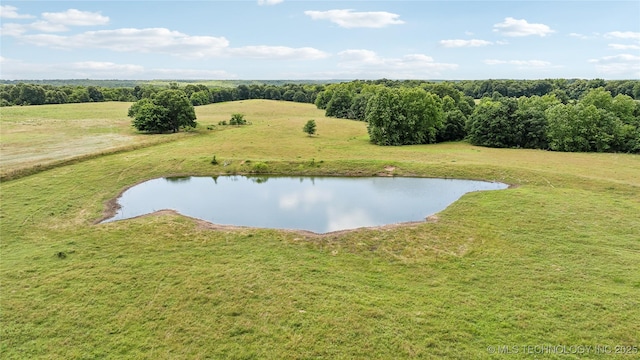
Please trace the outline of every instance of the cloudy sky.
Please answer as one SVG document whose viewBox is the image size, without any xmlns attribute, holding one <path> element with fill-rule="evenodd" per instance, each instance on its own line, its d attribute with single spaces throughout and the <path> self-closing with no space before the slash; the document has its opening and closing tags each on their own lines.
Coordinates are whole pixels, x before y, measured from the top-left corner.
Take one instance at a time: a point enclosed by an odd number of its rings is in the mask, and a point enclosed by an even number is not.
<svg viewBox="0 0 640 360">
<path fill-rule="evenodd" d="M 0 12 L 1 27 L 0 78 L 5 79 L 295 79 L 472 79 L 505 78 L 522 79 L 571 78 L 640 79 L 640 1 L 430 1 L 426 0 L 362 1 L 247 0 L 239 1 L 3 1 Z"/>
</svg>

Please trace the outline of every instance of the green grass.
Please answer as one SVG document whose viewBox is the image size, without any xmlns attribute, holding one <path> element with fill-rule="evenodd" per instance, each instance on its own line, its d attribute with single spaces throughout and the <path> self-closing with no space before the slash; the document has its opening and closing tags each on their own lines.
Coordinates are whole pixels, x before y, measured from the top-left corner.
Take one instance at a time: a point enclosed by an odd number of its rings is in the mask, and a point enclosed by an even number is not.
<svg viewBox="0 0 640 360">
<path fill-rule="evenodd" d="M 19 106 L 3 107 L 0 111 L 2 126 L 0 130 L 0 149 L 2 153 L 0 160 L 0 179 L 9 179 L 63 164 L 102 154 L 133 149 L 176 139 L 185 135 L 181 134 L 160 138 L 134 132 L 131 126 L 131 119 L 127 117 L 127 110 L 131 103 L 109 102 L 105 103 L 91 103 L 55 105 L 43 105 L 36 108 Z"/>
<path fill-rule="evenodd" d="M 325 118 L 322 112 L 307 104 L 253 100 L 197 107 L 199 130 L 189 134 L 147 137 L 165 142 L 105 155 L 102 148 L 87 149 L 84 159 L 36 173 L 0 183 L 1 198 L 0 279 L 0 357 L 11 358 L 230 358 L 234 359 L 373 358 L 497 358 L 486 347 L 531 345 L 640 346 L 640 156 L 620 154 L 576 154 L 526 150 L 480 148 L 461 143 L 388 148 L 370 145 L 362 122 Z M 365 175 L 389 174 L 500 180 L 517 186 L 507 190 L 467 194 L 437 216 L 439 221 L 385 229 L 368 229 L 322 236 L 264 229 L 210 230 L 191 219 L 171 214 L 96 225 L 110 199 L 123 189 L 145 179 L 168 175 L 204 175 L 250 172 L 256 163 L 264 163 L 269 172 L 284 174 Z M 47 107 L 19 107 L 20 116 L 2 112 L 2 146 L 18 139 L 18 134 L 4 130 L 13 122 L 39 118 L 62 136 L 76 137 L 73 127 L 55 125 L 82 121 L 82 115 L 68 120 L 63 114 L 80 114 L 80 105 L 66 105 L 46 115 Z M 125 124 L 126 104 L 100 104 L 106 113 L 91 125 L 97 129 L 112 121 L 122 121 L 117 134 L 142 138 Z M 206 128 L 241 112 L 252 126 Z M 301 129 L 309 119 L 316 119 L 319 136 L 308 137 Z M 602 358 L 593 354 L 537 355 L 546 358 Z M 535 358 L 521 352 L 508 358 Z M 220 165 L 210 165 L 215 154 Z"/>
</svg>

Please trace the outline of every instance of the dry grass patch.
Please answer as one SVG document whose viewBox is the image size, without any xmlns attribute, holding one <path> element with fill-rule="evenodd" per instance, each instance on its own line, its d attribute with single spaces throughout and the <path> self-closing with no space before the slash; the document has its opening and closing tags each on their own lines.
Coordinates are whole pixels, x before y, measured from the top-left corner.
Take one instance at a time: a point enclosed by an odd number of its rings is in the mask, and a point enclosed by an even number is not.
<svg viewBox="0 0 640 360">
<path fill-rule="evenodd" d="M 166 136 L 161 138 L 137 133 L 131 126 L 131 120 L 126 116 L 130 103 L 113 102 L 95 103 L 3 107 L 1 111 L 0 128 L 0 177 L 4 178 L 15 173 L 26 172 L 37 167 L 46 169 L 56 164 L 74 159 L 90 157 L 97 154 L 113 152 L 172 140 L 180 136 Z"/>
</svg>

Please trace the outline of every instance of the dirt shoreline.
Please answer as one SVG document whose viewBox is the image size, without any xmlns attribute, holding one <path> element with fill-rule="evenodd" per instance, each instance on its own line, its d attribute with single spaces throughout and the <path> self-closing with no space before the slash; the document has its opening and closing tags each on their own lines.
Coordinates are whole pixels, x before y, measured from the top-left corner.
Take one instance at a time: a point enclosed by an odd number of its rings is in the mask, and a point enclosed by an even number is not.
<svg viewBox="0 0 640 360">
<path fill-rule="evenodd" d="M 214 231 L 226 231 L 255 230 L 266 229 L 298 234 L 309 237 L 320 237 L 340 235 L 360 230 L 388 230 L 396 228 L 413 226 L 426 223 L 434 223 L 439 221 L 439 217 L 435 214 L 427 217 L 422 221 L 413 221 L 366 227 L 360 227 L 351 229 L 339 230 L 323 233 L 318 233 L 307 230 L 279 228 L 266 228 L 246 226 L 217 224 L 201 219 L 182 214 L 172 209 L 162 209 L 154 212 L 117 221 L 122 221 L 147 217 L 171 215 L 182 216 L 195 222 L 199 228 Z M 96 226 L 105 219 L 95 222 Z"/>
</svg>

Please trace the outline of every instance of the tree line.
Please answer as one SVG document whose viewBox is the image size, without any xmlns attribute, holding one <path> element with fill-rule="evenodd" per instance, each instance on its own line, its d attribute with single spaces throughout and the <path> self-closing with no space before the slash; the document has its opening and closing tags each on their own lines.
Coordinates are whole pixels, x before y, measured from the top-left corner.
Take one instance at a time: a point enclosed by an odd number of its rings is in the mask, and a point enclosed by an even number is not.
<svg viewBox="0 0 640 360">
<path fill-rule="evenodd" d="M 382 82 L 356 82 L 329 85 L 316 96 L 316 107 L 324 109 L 327 116 L 366 121 L 370 140 L 377 145 L 400 145 L 423 144 L 466 139 L 473 145 L 506 148 L 525 148 L 563 151 L 640 153 L 640 102 L 629 95 L 619 93 L 615 96 L 605 87 L 589 88 L 577 99 L 570 99 L 552 92 L 541 95 L 506 97 L 496 92 L 477 101 L 447 82 L 435 83 L 423 83 L 417 86 L 398 86 Z"/>
<path fill-rule="evenodd" d="M 265 99 L 315 103 L 317 96 L 328 88 L 337 84 L 328 84 L 315 81 L 295 81 L 288 83 L 282 80 L 257 83 L 240 84 L 236 86 L 209 86 L 202 84 L 174 82 L 161 86 L 145 83 L 133 86 L 118 86 L 135 83 L 130 81 L 118 80 L 90 81 L 85 80 L 38 81 L 17 83 L 6 81 L 0 85 L 0 106 L 56 104 L 111 101 L 134 102 L 144 98 L 149 98 L 165 88 L 183 90 L 194 106 L 220 102 L 251 99 Z M 391 88 L 422 88 L 428 91 L 439 88 L 443 85 L 473 99 L 479 99 L 489 96 L 515 97 L 553 94 L 564 103 L 582 98 L 588 91 L 601 87 L 610 92 L 614 97 L 622 93 L 640 101 L 640 81 L 636 80 L 568 79 L 524 80 L 475 80 L 451 81 L 393 80 L 381 79 L 377 80 L 345 82 L 355 84 L 359 87 L 366 85 L 380 85 Z M 82 85 L 94 83 L 106 85 Z M 358 99 L 362 104 L 365 99 Z"/>
<path fill-rule="evenodd" d="M 468 139 L 472 144 L 493 147 L 508 147 L 542 149 L 576 152 L 617 152 L 640 153 L 640 103 L 629 96 L 620 94 L 613 96 L 604 87 L 589 90 L 580 100 L 563 103 L 554 94 L 550 95 L 514 98 L 500 97 L 482 99 L 467 122 Z"/>
<path fill-rule="evenodd" d="M 564 102 L 571 100 L 577 100 L 584 96 L 589 90 L 602 87 L 614 96 L 620 94 L 627 95 L 640 101 L 640 80 L 568 79 L 517 80 L 505 79 L 471 80 L 426 82 L 421 80 L 398 80 L 378 79 L 380 80 L 365 81 L 365 83 L 390 87 L 427 87 L 442 83 L 451 84 L 453 88 L 472 98 L 477 99 L 499 95 L 504 97 L 539 96 L 550 94 L 555 94 L 557 98 Z"/>
<path fill-rule="evenodd" d="M 113 101 L 134 102 L 147 98 L 152 98 L 161 91 L 168 89 L 182 91 L 193 105 L 197 106 L 220 102 L 253 99 L 266 99 L 313 103 L 317 94 L 324 89 L 324 85 L 295 83 L 280 85 L 259 84 L 241 85 L 232 88 L 228 87 L 212 87 L 201 84 L 189 84 L 182 86 L 175 81 L 166 86 L 146 85 L 130 87 L 110 87 L 70 85 L 57 86 L 46 84 L 33 84 L 29 83 L 7 84 L 0 85 L 0 106 L 33 105 L 75 103 Z"/>
</svg>

